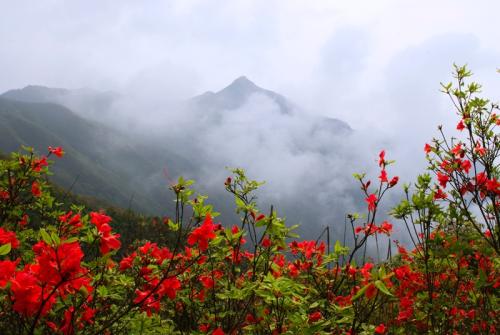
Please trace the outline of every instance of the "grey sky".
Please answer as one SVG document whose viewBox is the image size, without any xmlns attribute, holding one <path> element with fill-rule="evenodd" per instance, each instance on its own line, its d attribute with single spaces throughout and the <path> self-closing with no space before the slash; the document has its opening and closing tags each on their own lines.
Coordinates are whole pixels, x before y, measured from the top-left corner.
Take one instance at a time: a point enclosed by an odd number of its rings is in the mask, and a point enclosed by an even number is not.
<svg viewBox="0 0 500 335">
<path fill-rule="evenodd" d="M 73 1 L 49 0 L 45 1 L 0 1 L 0 91 L 32 84 L 70 88 L 89 87 L 106 90 L 143 92 L 143 99 L 173 99 L 184 98 L 209 90 L 218 90 L 243 73 L 261 86 L 281 93 L 313 113 L 337 117 L 346 121 L 355 129 L 372 133 L 379 132 L 399 139 L 403 136 L 418 148 L 433 134 L 436 124 L 452 122 L 453 114 L 446 99 L 438 93 L 439 82 L 449 80 L 452 62 L 468 63 L 493 98 L 499 90 L 500 78 L 494 71 L 500 64 L 500 46 L 496 24 L 500 6 L 498 1 L 468 1 L 460 0 L 438 1 L 271 1 L 212 1 L 190 0 L 168 1 Z"/>
<path fill-rule="evenodd" d="M 452 34 L 457 38 L 465 37 L 459 52 L 469 50 L 495 55 L 500 49 L 497 31 L 494 26 L 500 7 L 497 1 L 376 1 L 209 1 L 193 0 L 171 1 L 2 1 L 0 19 L 0 70 L 3 74 L 0 80 L 0 91 L 35 83 L 53 86 L 74 87 L 89 86 L 103 89 L 120 88 L 137 79 L 164 84 L 169 90 L 166 94 L 188 96 L 204 90 L 220 88 L 243 73 L 262 86 L 281 92 L 306 104 L 313 104 L 317 94 L 343 96 L 346 92 L 332 92 L 330 88 L 341 88 L 340 81 L 350 84 L 348 95 L 364 94 L 386 77 L 387 69 L 403 54 L 420 48 L 437 36 Z M 460 58 L 460 54 L 451 55 L 437 44 L 439 62 L 449 69 L 449 63 Z M 478 68 L 493 66 L 484 70 L 494 70 L 493 64 L 475 64 Z M 348 121 L 357 121 L 355 117 L 343 116 Z"/>
</svg>

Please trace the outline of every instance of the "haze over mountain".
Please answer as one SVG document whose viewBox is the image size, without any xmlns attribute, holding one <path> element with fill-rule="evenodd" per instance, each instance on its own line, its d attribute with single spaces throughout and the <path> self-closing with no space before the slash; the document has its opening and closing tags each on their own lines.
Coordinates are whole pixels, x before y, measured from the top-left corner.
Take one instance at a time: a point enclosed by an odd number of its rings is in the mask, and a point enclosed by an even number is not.
<svg viewBox="0 0 500 335">
<path fill-rule="evenodd" d="M 230 196 L 223 189 L 223 182 L 229 174 L 227 167 L 243 167 L 250 177 L 267 182 L 259 194 L 261 204 L 274 204 L 280 213 L 303 225 L 301 230 L 312 237 L 326 225 L 336 225 L 336 230 L 341 232 L 345 213 L 356 210 L 356 203 L 362 203 L 355 181 L 350 178 L 359 156 L 350 147 L 356 135 L 349 125 L 338 119 L 323 117 L 308 113 L 280 94 L 261 88 L 243 75 L 218 92 L 207 92 L 187 100 L 161 103 L 152 108 L 138 104 L 134 96 L 86 89 L 73 90 L 32 86 L 8 91 L 0 96 L 0 115 L 5 136 L 0 139 L 0 150 L 15 151 L 21 144 L 33 146 L 41 152 L 49 145 L 62 145 L 68 153 L 64 159 L 55 165 L 55 180 L 63 186 L 72 186 L 75 192 L 99 197 L 122 206 L 150 213 L 165 214 L 170 207 L 167 186 L 180 175 L 200 181 L 197 188 L 211 196 L 210 200 L 223 214 L 223 223 L 233 219 Z"/>
</svg>

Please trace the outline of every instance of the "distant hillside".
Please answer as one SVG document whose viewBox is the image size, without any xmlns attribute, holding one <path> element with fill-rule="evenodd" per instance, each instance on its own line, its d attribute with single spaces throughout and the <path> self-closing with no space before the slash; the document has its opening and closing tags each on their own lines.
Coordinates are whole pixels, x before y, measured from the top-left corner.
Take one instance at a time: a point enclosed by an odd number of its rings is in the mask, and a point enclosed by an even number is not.
<svg viewBox="0 0 500 335">
<path fill-rule="evenodd" d="M 104 113 L 108 113 L 113 103 L 119 96 L 118 94 L 110 91 L 106 92 L 102 92 L 92 89 L 84 88 L 72 90 L 61 88 L 52 88 L 35 85 L 30 85 L 20 89 L 16 89 L 10 90 L 0 95 L 3 98 L 24 102 L 45 103 L 43 102 L 55 103 L 64 106 L 81 115 L 87 118 L 95 119 L 100 117 Z"/>
<path fill-rule="evenodd" d="M 211 196 L 209 202 L 219 211 L 223 222 L 235 220 L 231 197 L 224 190 L 223 182 L 229 173 L 226 167 L 240 167 L 246 169 L 253 178 L 267 181 L 269 186 L 259 197 L 266 203 L 274 203 L 285 215 L 295 218 L 297 223 L 320 226 L 341 221 L 357 194 L 356 186 L 343 182 L 351 176 L 342 163 L 354 161 L 349 136 L 354 132 L 348 124 L 338 119 L 306 112 L 282 95 L 260 87 L 242 75 L 218 92 L 208 92 L 183 101 L 176 101 L 170 105 L 134 103 L 142 100 L 109 92 L 101 92 L 88 89 L 72 90 L 32 86 L 6 92 L 0 96 L 0 152 L 17 151 L 21 145 L 33 146 L 41 153 L 49 146 L 63 146 L 68 154 L 54 166 L 54 182 L 78 194 L 102 199 L 111 204 L 148 214 L 168 215 L 171 209 L 171 195 L 167 186 L 181 175 L 199 182 L 194 189 Z M 302 194 L 310 194 L 310 201 L 303 203 Z"/>
<path fill-rule="evenodd" d="M 51 103 L 28 103 L 0 98 L 0 149 L 4 152 L 18 151 L 21 145 L 33 146 L 39 153 L 44 153 L 49 145 L 63 146 L 67 154 L 54 167 L 55 181 L 63 187 L 72 187 L 73 192 L 97 197 L 126 208 L 131 204 L 134 209 L 151 213 L 160 213 L 166 199 L 159 199 L 158 195 L 144 187 L 143 176 L 155 173 L 159 168 L 154 166 L 149 155 L 141 151 L 131 138 L 110 128 L 82 118 L 63 106 Z M 163 193 L 166 197 L 166 185 L 162 185 L 165 189 Z"/>
</svg>

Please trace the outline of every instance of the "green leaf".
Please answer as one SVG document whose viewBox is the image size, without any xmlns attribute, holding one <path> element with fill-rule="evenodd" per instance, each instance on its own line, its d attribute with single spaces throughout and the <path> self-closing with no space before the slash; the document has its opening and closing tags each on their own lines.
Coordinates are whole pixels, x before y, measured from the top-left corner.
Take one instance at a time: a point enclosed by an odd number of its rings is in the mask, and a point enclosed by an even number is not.
<svg viewBox="0 0 500 335">
<path fill-rule="evenodd" d="M 52 240 L 48 233 L 42 228 L 39 232 L 44 242 L 50 245 L 51 243 L 52 245 Z"/>
<path fill-rule="evenodd" d="M 392 296 L 392 294 L 387 288 L 384 283 L 380 280 L 376 280 L 374 284 L 381 292 L 387 295 Z"/>
<path fill-rule="evenodd" d="M 8 244 L 5 244 L 1 246 L 0 247 L 0 256 L 2 256 L 8 254 L 11 250 L 11 243 L 6 243 Z"/>
<path fill-rule="evenodd" d="M 342 252 L 342 245 L 341 245 L 339 240 L 338 239 L 335 243 L 334 248 L 334 253 L 338 254 Z"/>
<path fill-rule="evenodd" d="M 353 296 L 352 301 L 354 301 L 361 297 L 371 284 L 368 284 L 363 287 Z"/>
<path fill-rule="evenodd" d="M 54 232 L 52 232 L 50 236 L 51 236 L 52 241 L 57 245 L 61 244 L 60 243 L 60 239 L 58 235 Z"/>
<path fill-rule="evenodd" d="M 245 208 L 246 206 L 244 202 L 238 197 L 236 196 L 235 198 L 235 202 L 238 208 Z"/>
</svg>

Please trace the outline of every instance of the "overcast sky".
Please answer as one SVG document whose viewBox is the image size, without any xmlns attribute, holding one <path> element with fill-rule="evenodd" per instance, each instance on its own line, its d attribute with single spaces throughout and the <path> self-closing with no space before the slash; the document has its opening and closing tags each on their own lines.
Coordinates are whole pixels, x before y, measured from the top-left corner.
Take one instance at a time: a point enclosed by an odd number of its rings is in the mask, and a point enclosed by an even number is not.
<svg viewBox="0 0 500 335">
<path fill-rule="evenodd" d="M 1 1 L 0 16 L 0 91 L 33 83 L 75 88 L 83 86 L 117 89 L 139 79 L 146 85 L 154 81 L 169 89 L 166 94 L 189 96 L 205 90 L 216 90 L 243 73 L 261 86 L 281 92 L 305 104 L 327 94 L 346 100 L 350 95 L 370 94 L 374 82 L 381 86 L 391 73 L 401 82 L 413 79 L 402 76 L 397 66 L 406 67 L 404 71 L 420 76 L 429 75 L 422 66 L 439 64 L 441 74 L 448 75 L 452 61 L 471 63 L 475 71 L 494 72 L 500 50 L 497 22 L 500 9 L 499 1 L 329 1 L 325 0 L 305 1 L 240 1 L 236 0 L 224 1 L 181 0 L 177 1 L 65 1 L 59 0 L 31 1 Z M 356 116 L 346 116 L 353 122 Z M 431 55 L 434 61 L 424 60 Z"/>
<path fill-rule="evenodd" d="M 35 1 L 2 1 L 0 11 L 0 91 L 32 84 L 71 88 L 88 87 L 121 92 L 129 90 L 145 90 L 150 94 L 175 99 L 188 97 L 209 90 L 217 90 L 244 74 L 260 86 L 282 93 L 311 112 L 343 119 L 356 129 L 366 131 L 376 130 L 395 135 L 408 135 L 406 127 L 415 128 L 419 143 L 432 134 L 437 123 L 451 122 L 453 115 L 446 100 L 438 93 L 439 82 L 449 80 L 452 62 L 468 63 L 491 97 L 496 98 L 500 87 L 500 77 L 495 71 L 500 65 L 500 39 L 497 24 L 500 7 L 499 1 L 329 1 L 325 0 L 305 1 L 221 1 L 184 0 L 174 1 L 67 1 L 57 0 Z"/>
</svg>

